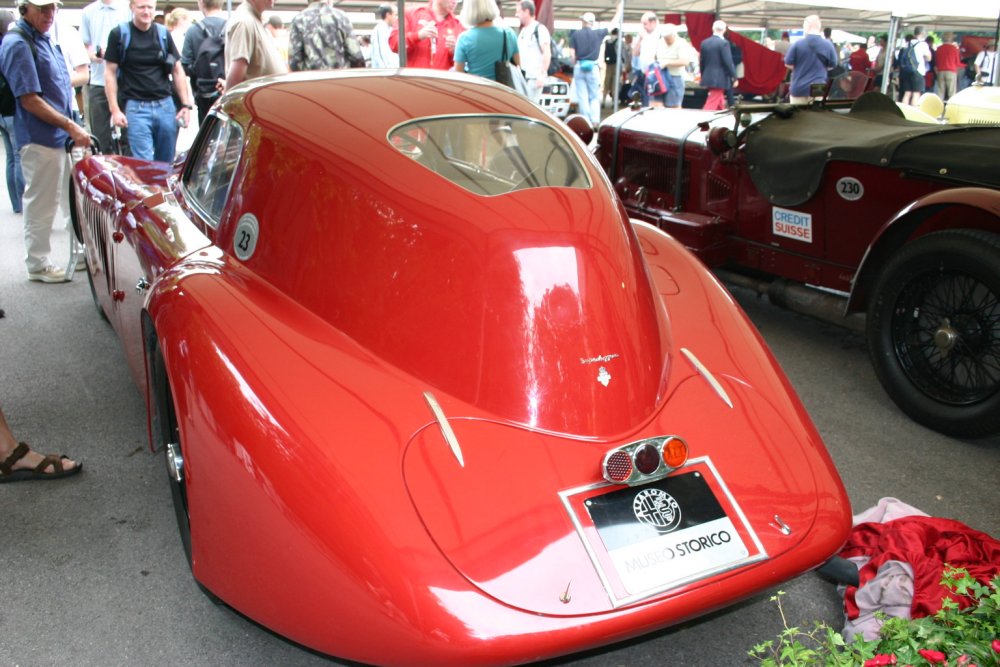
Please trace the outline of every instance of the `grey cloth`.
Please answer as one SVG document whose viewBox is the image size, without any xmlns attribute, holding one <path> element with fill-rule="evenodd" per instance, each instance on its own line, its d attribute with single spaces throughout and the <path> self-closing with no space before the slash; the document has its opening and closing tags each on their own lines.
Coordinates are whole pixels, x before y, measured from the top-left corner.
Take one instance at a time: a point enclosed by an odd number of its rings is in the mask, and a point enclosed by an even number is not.
<svg viewBox="0 0 1000 667">
<path fill-rule="evenodd" d="M 845 624 L 842 634 L 847 642 L 852 642 L 855 636 L 859 634 L 866 640 L 876 639 L 884 622 L 882 614 L 888 617 L 911 619 L 911 606 L 914 595 L 914 574 L 911 564 L 899 561 L 886 561 L 878 570 L 876 576 L 856 591 L 855 600 L 860 612 L 856 619 L 845 618 Z M 869 561 L 867 557 L 848 559 L 856 564 L 859 570 Z M 844 586 L 837 589 L 842 595 Z"/>
</svg>

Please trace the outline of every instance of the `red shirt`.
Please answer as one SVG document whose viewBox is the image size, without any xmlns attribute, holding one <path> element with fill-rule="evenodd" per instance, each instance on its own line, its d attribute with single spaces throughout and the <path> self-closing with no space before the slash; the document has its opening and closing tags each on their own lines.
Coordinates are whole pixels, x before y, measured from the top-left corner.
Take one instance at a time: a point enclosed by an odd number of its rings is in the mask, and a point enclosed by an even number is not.
<svg viewBox="0 0 1000 667">
<path fill-rule="evenodd" d="M 959 49 L 955 44 L 949 43 L 945 43 L 936 48 L 935 54 L 935 70 L 942 71 L 956 72 L 961 66 L 961 61 Z"/>
<path fill-rule="evenodd" d="M 852 71 L 866 72 L 872 67 L 867 52 L 864 48 L 859 48 L 851 53 L 849 60 L 849 66 Z"/>
<path fill-rule="evenodd" d="M 464 28 L 459 20 L 451 13 L 438 22 L 429 4 L 412 9 L 407 9 L 405 13 L 406 45 L 406 66 L 444 70 L 450 70 L 454 65 L 454 43 Z M 420 39 L 418 35 L 419 30 L 429 23 L 437 26 L 438 34 L 436 39 Z M 389 34 L 388 42 L 391 50 L 399 52 L 398 24 Z M 451 49 L 447 49 L 446 40 L 449 35 L 454 38 Z"/>
</svg>

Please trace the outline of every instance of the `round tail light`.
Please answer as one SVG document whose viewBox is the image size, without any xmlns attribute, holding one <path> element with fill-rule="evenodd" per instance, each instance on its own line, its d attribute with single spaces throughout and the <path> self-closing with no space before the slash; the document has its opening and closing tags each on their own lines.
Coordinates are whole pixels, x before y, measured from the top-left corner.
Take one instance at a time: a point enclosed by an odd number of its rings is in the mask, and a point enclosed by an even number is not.
<svg viewBox="0 0 1000 667">
<path fill-rule="evenodd" d="M 633 455 L 636 469 L 642 474 L 647 475 L 655 473 L 660 464 L 660 454 L 656 447 L 650 443 L 646 443 L 636 449 Z"/>
<path fill-rule="evenodd" d="M 688 457 L 688 448 L 686 442 L 680 438 L 672 437 L 666 440 L 662 446 L 662 456 L 664 464 L 669 468 L 674 469 L 680 468 L 686 461 Z"/>
<path fill-rule="evenodd" d="M 628 479 L 632 474 L 633 466 L 631 457 L 625 451 L 617 450 L 612 452 L 605 458 L 604 465 L 604 478 L 613 483 L 621 483 Z"/>
</svg>

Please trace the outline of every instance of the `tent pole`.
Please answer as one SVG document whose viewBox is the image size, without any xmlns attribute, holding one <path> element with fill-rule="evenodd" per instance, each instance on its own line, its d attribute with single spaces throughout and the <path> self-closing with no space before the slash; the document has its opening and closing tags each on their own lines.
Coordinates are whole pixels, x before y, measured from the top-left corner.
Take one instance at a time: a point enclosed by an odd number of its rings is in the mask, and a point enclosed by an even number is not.
<svg viewBox="0 0 1000 667">
<path fill-rule="evenodd" d="M 398 45 L 399 67 L 403 68 L 407 66 L 405 31 L 405 7 L 404 0 L 397 0 L 396 7 L 398 35 Z"/>
<path fill-rule="evenodd" d="M 883 79 L 881 87 L 881 92 L 886 95 L 892 78 L 892 67 L 894 59 L 896 40 L 900 31 L 901 17 L 894 15 L 891 18 L 886 47 L 886 55 L 882 73 Z"/>
<path fill-rule="evenodd" d="M 621 84 L 621 55 L 624 54 L 625 40 L 624 30 L 623 26 L 624 20 L 624 16 L 625 0 L 621 0 L 619 12 L 617 12 L 620 18 L 617 25 L 619 33 L 617 43 L 618 56 L 615 65 L 616 74 L 615 79 L 615 88 L 612 92 L 613 102 L 613 112 L 617 113 L 619 109 L 619 92 Z"/>
</svg>

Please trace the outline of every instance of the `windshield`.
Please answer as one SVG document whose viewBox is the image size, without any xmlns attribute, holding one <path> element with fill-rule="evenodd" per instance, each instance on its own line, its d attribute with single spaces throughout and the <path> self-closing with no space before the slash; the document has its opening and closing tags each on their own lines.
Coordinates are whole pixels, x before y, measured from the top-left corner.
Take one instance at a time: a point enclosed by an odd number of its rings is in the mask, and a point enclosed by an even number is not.
<svg viewBox="0 0 1000 667">
<path fill-rule="evenodd" d="M 416 120 L 399 126 L 390 132 L 389 139 L 392 145 L 403 154 L 468 191 L 486 196 L 498 195 L 529 188 L 554 187 L 589 188 L 591 184 L 583 164 L 576 153 L 559 133 L 545 123 L 524 118 L 497 116 L 457 116 Z"/>
</svg>

